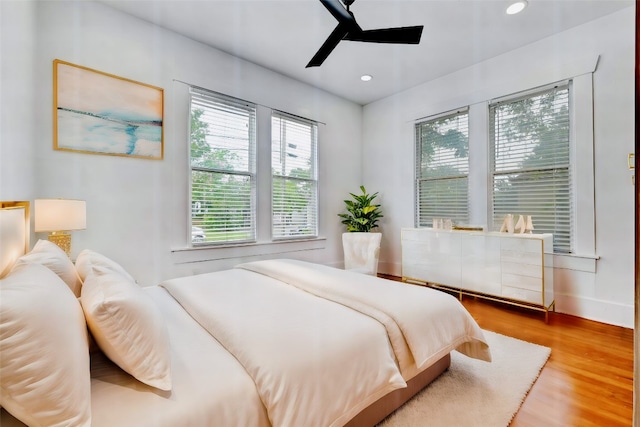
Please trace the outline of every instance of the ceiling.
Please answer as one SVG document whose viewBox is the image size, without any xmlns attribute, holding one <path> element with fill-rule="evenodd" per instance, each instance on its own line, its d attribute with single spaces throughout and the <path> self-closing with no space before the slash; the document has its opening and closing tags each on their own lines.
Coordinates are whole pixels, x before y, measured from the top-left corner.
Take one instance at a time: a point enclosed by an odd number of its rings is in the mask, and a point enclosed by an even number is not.
<svg viewBox="0 0 640 427">
<path fill-rule="evenodd" d="M 397 45 L 342 41 L 320 67 L 304 68 L 309 61 L 338 23 L 325 7 L 317 0 L 100 0 L 105 4 L 231 54 L 363 105 L 388 96 L 589 21 L 628 7 L 629 13 L 634 13 L 634 0 L 530 0 L 527 8 L 518 15 L 506 15 L 505 10 L 511 0 L 357 0 L 350 8 L 360 26 L 365 30 L 399 26 L 425 25 L 420 45 Z M 373 75 L 372 81 L 362 82 L 359 77 L 364 74 Z"/>
</svg>

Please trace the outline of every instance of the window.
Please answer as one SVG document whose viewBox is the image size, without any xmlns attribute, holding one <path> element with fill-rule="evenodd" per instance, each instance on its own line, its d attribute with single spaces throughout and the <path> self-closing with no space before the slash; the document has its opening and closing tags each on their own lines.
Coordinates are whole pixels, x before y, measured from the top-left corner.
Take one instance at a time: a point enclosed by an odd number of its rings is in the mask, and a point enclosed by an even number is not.
<svg viewBox="0 0 640 427">
<path fill-rule="evenodd" d="M 570 156 L 570 96 L 568 84 L 542 92 L 490 105 L 490 141 L 492 188 L 492 212 L 493 228 L 498 230 L 506 214 L 532 215 L 535 233 L 554 233 L 554 252 L 572 253 L 572 222 Z"/>
<path fill-rule="evenodd" d="M 192 88 L 190 92 L 191 101 L 190 110 L 191 196 L 192 244 L 216 244 L 255 241 L 256 226 L 255 199 L 256 178 L 255 170 L 256 122 L 256 107 L 252 104 L 203 90 Z"/>
<path fill-rule="evenodd" d="M 272 235 L 274 239 L 289 239 L 299 237 L 317 237 L 317 181 L 316 162 L 317 124 L 312 122 L 287 115 L 275 111 L 272 115 L 272 142 L 271 147 L 272 165 Z"/>
<path fill-rule="evenodd" d="M 468 145 L 468 111 L 462 111 L 416 124 L 416 219 L 418 227 L 433 226 L 433 218 L 450 218 L 455 223 L 467 223 L 469 214 L 468 191 L 468 174 L 469 168 Z"/>
</svg>

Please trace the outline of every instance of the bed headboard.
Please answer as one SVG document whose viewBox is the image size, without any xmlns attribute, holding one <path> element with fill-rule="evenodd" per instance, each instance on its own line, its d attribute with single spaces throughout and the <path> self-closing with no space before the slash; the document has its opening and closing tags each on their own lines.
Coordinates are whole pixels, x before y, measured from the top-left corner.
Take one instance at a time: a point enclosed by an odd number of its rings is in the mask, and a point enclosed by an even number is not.
<svg viewBox="0 0 640 427">
<path fill-rule="evenodd" d="M 18 257 L 28 252 L 29 248 L 30 228 L 30 205 L 28 201 L 0 201 L 0 278 L 4 276 L 11 268 Z"/>
</svg>

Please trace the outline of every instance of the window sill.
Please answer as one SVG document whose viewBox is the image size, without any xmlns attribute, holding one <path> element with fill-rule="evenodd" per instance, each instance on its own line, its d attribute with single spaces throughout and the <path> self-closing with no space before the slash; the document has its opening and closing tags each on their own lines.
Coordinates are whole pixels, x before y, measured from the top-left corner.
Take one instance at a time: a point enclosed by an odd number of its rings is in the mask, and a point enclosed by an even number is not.
<svg viewBox="0 0 640 427">
<path fill-rule="evenodd" d="M 595 273 L 597 262 L 600 258 L 598 255 L 572 254 L 556 254 L 553 255 L 554 268 L 559 269 L 565 269 Z"/>
<path fill-rule="evenodd" d="M 277 255 L 302 251 L 324 249 L 326 246 L 326 238 L 322 237 L 317 238 L 281 241 L 276 241 L 248 243 L 233 245 L 209 246 L 197 246 L 172 249 L 172 259 L 175 264 L 182 264 L 244 257 Z"/>
</svg>

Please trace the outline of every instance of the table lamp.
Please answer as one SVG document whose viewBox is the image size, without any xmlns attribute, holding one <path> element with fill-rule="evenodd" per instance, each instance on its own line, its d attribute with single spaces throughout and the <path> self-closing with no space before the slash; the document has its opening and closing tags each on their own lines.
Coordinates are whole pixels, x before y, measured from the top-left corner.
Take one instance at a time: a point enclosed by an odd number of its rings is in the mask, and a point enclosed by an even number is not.
<svg viewBox="0 0 640 427">
<path fill-rule="evenodd" d="M 50 232 L 48 240 L 56 244 L 70 256 L 71 242 L 71 235 L 66 231 L 82 230 L 86 229 L 86 201 L 66 199 L 36 199 L 34 204 L 35 218 L 35 232 Z"/>
</svg>

